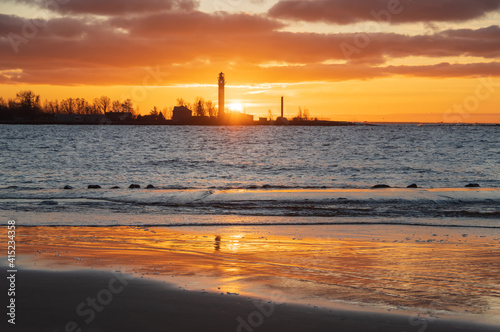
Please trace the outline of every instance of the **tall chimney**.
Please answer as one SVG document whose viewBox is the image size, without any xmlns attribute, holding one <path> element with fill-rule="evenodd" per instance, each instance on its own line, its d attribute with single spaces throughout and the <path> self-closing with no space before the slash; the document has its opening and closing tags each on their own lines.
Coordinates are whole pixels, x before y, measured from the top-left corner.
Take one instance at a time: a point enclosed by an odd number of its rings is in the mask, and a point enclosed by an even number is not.
<svg viewBox="0 0 500 332">
<path fill-rule="evenodd" d="M 284 116 L 284 98 L 282 95 L 281 100 L 281 118 L 285 117 Z"/>
</svg>

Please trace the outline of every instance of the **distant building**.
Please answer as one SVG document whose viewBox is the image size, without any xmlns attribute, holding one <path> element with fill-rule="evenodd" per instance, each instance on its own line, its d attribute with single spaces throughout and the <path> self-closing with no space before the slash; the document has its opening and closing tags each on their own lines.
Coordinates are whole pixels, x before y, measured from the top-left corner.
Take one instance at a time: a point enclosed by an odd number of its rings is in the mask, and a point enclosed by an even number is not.
<svg viewBox="0 0 500 332">
<path fill-rule="evenodd" d="M 253 120 L 254 116 L 253 115 L 236 112 L 232 112 L 226 115 L 226 120 L 227 120 L 229 124 L 236 125 L 248 125 L 253 124 Z"/>
<path fill-rule="evenodd" d="M 183 122 L 191 120 L 193 116 L 192 115 L 192 111 L 186 107 L 184 106 L 176 106 L 173 111 L 173 113 L 172 120 L 176 122 Z"/>
<path fill-rule="evenodd" d="M 105 113 L 106 118 L 110 120 L 114 123 L 120 122 L 129 121 L 133 119 L 133 114 L 130 112 L 109 112 Z"/>
<path fill-rule="evenodd" d="M 279 117 L 275 120 L 274 124 L 277 125 L 288 125 L 289 123 L 288 119 L 284 117 Z"/>
<path fill-rule="evenodd" d="M 102 124 L 106 123 L 105 116 L 101 114 L 91 115 L 69 114 L 54 114 L 54 122 L 62 124 Z"/>
</svg>

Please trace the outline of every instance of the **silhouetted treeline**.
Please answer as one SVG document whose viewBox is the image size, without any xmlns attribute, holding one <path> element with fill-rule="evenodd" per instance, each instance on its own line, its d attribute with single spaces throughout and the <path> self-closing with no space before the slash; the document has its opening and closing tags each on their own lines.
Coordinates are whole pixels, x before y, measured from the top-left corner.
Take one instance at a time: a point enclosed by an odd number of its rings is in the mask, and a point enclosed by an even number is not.
<svg viewBox="0 0 500 332">
<path fill-rule="evenodd" d="M 6 121 L 23 120 L 31 120 L 47 118 L 56 115 L 103 115 L 108 112 L 128 112 L 135 116 L 135 111 L 132 103 L 130 99 L 121 102 L 117 100 L 113 101 L 107 96 L 96 97 L 91 103 L 84 98 L 68 98 L 60 101 L 56 100 L 45 100 L 42 104 L 40 96 L 31 91 L 26 91 L 21 91 L 16 94 L 16 98 L 6 101 L 0 96 L 0 120 Z"/>
<path fill-rule="evenodd" d="M 163 122 L 172 117 L 174 107 L 166 107 L 162 110 L 155 106 L 148 115 L 139 115 L 130 99 L 124 101 L 112 100 L 106 96 L 102 96 L 89 101 L 84 98 L 69 98 L 60 100 L 48 100 L 42 101 L 39 95 L 32 91 L 28 90 L 18 92 L 15 98 L 6 101 L 0 96 L 0 121 L 8 122 L 19 121 L 34 121 L 39 120 L 49 122 L 58 115 L 81 115 L 85 116 L 96 115 L 103 115 L 111 113 L 130 113 L 127 121 L 150 122 Z M 187 103 L 181 98 L 177 99 L 177 106 L 185 106 L 192 110 L 194 116 L 204 116 L 213 117 L 217 115 L 215 106 L 212 101 L 205 101 L 202 97 L 197 97 L 194 103 Z"/>
<path fill-rule="evenodd" d="M 0 97 L 0 120 L 13 120 L 17 118 L 29 119 L 33 119 L 38 117 L 44 114 L 40 101 L 40 96 L 35 94 L 31 91 L 22 91 L 17 94 L 15 99 L 10 99 L 6 102 L 3 98 Z"/>
</svg>

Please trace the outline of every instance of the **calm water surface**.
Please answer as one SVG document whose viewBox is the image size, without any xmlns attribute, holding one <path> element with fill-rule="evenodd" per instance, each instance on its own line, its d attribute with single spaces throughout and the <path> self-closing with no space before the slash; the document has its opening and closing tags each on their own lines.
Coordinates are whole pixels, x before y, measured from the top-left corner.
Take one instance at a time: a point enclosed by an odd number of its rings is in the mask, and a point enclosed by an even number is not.
<svg viewBox="0 0 500 332">
<path fill-rule="evenodd" d="M 184 127 L 156 126 L 137 127 L 131 126 L 14 126 L 0 125 L 0 187 L 40 188 L 44 189 L 59 188 L 69 185 L 82 188 L 92 184 L 104 186 L 127 186 L 133 183 L 154 185 L 161 188 L 253 188 L 257 187 L 298 188 L 367 188 L 376 184 L 386 184 L 396 187 L 404 187 L 413 183 L 429 188 L 460 188 L 471 182 L 479 183 L 483 187 L 500 187 L 500 127 L 470 126 L 410 126 L 406 125 L 369 127 Z"/>
</svg>

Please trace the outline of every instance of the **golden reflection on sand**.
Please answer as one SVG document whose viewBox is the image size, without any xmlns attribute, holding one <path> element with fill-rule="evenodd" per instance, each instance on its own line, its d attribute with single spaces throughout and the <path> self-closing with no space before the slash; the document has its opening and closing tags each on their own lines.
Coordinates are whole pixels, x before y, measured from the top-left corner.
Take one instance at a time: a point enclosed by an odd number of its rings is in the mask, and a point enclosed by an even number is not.
<svg viewBox="0 0 500 332">
<path fill-rule="evenodd" d="M 407 235 L 401 232 L 392 234 L 390 228 L 378 227 L 388 233 L 377 236 L 340 236 L 296 238 L 259 233 L 240 227 L 232 227 L 230 231 L 214 228 L 212 233 L 160 228 L 149 229 L 126 227 L 109 228 L 21 227 L 18 231 L 18 255 L 25 256 L 21 263 L 26 267 L 53 269 L 117 269 L 144 277 L 157 278 L 179 283 L 189 283 L 182 278 L 196 277 L 190 281 L 192 288 L 234 293 L 264 295 L 271 291 L 279 291 L 296 300 L 309 301 L 316 299 L 324 301 L 363 302 L 375 305 L 409 307 L 458 312 L 500 314 L 500 237 L 495 235 L 463 234 L 463 230 L 434 229 L 428 234 Z M 324 227 L 324 232 L 336 229 Z"/>
</svg>

